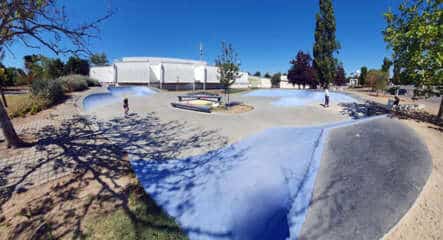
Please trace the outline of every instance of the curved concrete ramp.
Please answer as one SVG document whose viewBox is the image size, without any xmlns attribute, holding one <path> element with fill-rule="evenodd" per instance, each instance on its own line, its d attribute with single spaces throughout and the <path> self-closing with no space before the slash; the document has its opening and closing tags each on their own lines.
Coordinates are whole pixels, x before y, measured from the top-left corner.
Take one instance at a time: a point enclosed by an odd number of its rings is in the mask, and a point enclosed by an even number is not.
<svg viewBox="0 0 443 240">
<path fill-rule="evenodd" d="M 402 125 L 399 121 L 386 118 L 380 119 L 330 130 L 324 145 L 324 150 L 309 209 L 298 239 L 379 239 L 395 225 L 411 206 L 420 192 L 431 172 L 431 159 L 426 146 L 421 141 L 412 130 Z"/>
</svg>

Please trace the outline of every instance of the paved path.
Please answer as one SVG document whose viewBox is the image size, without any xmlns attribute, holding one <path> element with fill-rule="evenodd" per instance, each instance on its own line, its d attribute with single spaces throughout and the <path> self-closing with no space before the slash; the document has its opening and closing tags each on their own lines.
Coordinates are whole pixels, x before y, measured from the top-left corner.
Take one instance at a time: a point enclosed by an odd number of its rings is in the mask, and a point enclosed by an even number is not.
<svg viewBox="0 0 443 240">
<path fill-rule="evenodd" d="M 63 149 L 55 145 L 46 145 L 41 141 L 36 143 L 33 147 L 20 149 L 6 149 L 4 144 L 0 150 L 0 195 L 6 191 L 11 187 L 15 190 L 23 190 L 52 180 L 66 175 L 74 171 L 69 166 L 69 158 L 63 155 Z M 57 138 L 56 134 L 62 123 L 67 120 L 72 119 L 74 115 L 78 113 L 78 109 L 75 105 L 78 99 L 78 93 L 64 103 L 53 108 L 23 119 L 19 118 L 13 120 L 14 127 L 19 135 L 22 134 L 33 136 L 43 141 L 52 138 Z"/>
</svg>

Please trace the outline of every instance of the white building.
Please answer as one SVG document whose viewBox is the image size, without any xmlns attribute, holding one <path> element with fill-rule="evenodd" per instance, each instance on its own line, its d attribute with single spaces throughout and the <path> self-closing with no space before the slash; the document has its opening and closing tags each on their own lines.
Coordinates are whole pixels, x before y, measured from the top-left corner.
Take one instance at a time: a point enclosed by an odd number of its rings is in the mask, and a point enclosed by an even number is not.
<svg viewBox="0 0 443 240">
<path fill-rule="evenodd" d="M 105 84 L 143 84 L 156 87 L 176 90 L 183 89 L 213 89 L 222 87 L 219 80 L 217 68 L 209 65 L 203 61 L 186 60 L 182 59 L 146 57 L 124 57 L 121 61 L 115 62 L 112 66 L 92 67 L 90 70 L 90 77 L 96 79 Z M 242 73 L 241 76 L 232 87 L 237 88 L 249 87 L 248 77 L 248 73 Z"/>
</svg>

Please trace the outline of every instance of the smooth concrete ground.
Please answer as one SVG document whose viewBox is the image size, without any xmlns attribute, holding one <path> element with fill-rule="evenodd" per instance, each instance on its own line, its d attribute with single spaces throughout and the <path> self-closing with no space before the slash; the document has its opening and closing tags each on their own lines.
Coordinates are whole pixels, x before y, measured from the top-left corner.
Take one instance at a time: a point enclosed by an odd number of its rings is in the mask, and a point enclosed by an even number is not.
<svg viewBox="0 0 443 240">
<path fill-rule="evenodd" d="M 384 118 L 377 120 L 332 130 L 328 135 L 309 210 L 299 239 L 379 239 L 394 226 L 413 204 L 431 172 L 432 161 L 426 147 L 413 131 L 405 126 L 398 120 Z"/>
<path fill-rule="evenodd" d="M 215 113 L 210 114 L 178 109 L 172 107 L 169 103 L 177 101 L 177 95 L 183 95 L 183 92 L 161 92 L 153 95 L 141 97 L 129 97 L 129 102 L 130 112 L 140 114 L 152 113 L 160 118 L 161 122 L 166 123 L 176 121 L 186 123 L 187 128 L 192 129 L 196 128 L 215 131 L 222 137 L 226 138 L 228 143 L 233 143 L 259 132 L 273 127 L 296 126 L 312 126 L 332 123 L 350 119 L 349 117 L 332 110 L 323 108 L 320 103 L 307 107 L 277 107 L 272 104 L 277 98 L 249 97 L 245 97 L 243 93 L 231 94 L 231 101 L 239 102 L 243 102 L 254 107 L 252 111 L 239 114 Z M 123 116 L 123 110 L 122 103 L 116 103 L 103 107 L 99 108 L 89 113 L 100 119 L 107 120 Z"/>
<path fill-rule="evenodd" d="M 326 143 L 320 169 L 316 180 L 313 198 L 306 220 L 302 228 L 301 236 L 307 239 L 377 239 L 390 229 L 408 209 L 419 193 L 429 174 L 430 159 L 425 147 L 413 132 L 393 120 L 386 120 L 331 130 Z M 221 113 L 207 114 L 175 109 L 170 106 L 180 93 L 162 92 L 154 95 L 142 97 L 129 97 L 130 110 L 140 115 L 151 113 L 163 124 L 180 122 L 179 129 L 175 128 L 173 133 L 183 140 L 196 133 L 205 133 L 209 131 L 220 139 L 227 140 L 212 144 L 177 150 L 180 158 L 204 153 L 210 150 L 219 149 L 222 144 L 233 143 L 269 128 L 284 126 L 301 127 L 326 124 L 350 120 L 349 116 L 341 114 L 336 108 L 325 109 L 318 105 L 298 107 L 276 107 L 271 103 L 276 99 L 255 97 L 245 97 L 240 94 L 233 94 L 231 99 L 252 105 L 255 109 L 251 112 L 233 115 Z M 122 103 L 116 103 L 88 113 L 102 120 L 111 120 L 123 116 Z"/>
</svg>

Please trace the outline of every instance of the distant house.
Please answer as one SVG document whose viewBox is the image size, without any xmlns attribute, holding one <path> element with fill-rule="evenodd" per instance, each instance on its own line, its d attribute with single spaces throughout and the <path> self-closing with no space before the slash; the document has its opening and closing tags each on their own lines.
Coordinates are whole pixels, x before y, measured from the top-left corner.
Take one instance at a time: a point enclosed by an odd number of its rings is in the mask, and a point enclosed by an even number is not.
<svg viewBox="0 0 443 240">
<path fill-rule="evenodd" d="M 350 74 L 349 83 L 348 81 L 348 86 L 355 87 L 357 87 L 359 84 L 360 71 L 356 71 L 356 72 Z"/>
<path fill-rule="evenodd" d="M 90 72 L 90 77 L 96 79 L 105 84 L 121 84 L 144 85 L 173 90 L 188 89 L 214 89 L 223 88 L 219 80 L 217 67 L 208 65 L 206 62 L 202 61 L 168 58 L 146 57 L 126 57 L 119 61 L 115 62 L 112 66 L 91 67 Z M 249 87 L 248 77 L 248 73 L 241 73 L 241 76 L 232 87 L 236 88 L 245 87 Z"/>
<path fill-rule="evenodd" d="M 271 80 L 270 78 L 265 78 L 253 76 L 249 76 L 249 84 L 251 88 L 270 88 L 272 87 Z"/>
</svg>

